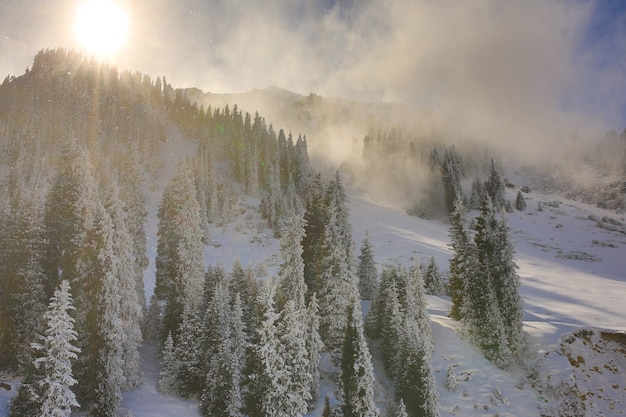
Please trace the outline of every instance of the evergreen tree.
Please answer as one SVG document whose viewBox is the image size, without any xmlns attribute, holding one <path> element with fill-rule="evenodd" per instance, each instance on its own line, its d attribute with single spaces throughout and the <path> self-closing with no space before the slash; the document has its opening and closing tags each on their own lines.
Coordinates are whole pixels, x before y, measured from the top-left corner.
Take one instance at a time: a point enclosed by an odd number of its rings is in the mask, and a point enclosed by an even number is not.
<svg viewBox="0 0 626 417">
<path fill-rule="evenodd" d="M 288 379 L 287 384 L 285 404 L 287 414 L 293 416 L 301 416 L 307 413 L 308 407 L 311 397 L 312 376 L 309 372 L 308 354 L 306 350 L 306 310 L 298 310 L 295 300 L 288 300 L 281 314 L 281 319 L 277 329 L 280 340 L 279 353 L 283 358 Z"/>
<path fill-rule="evenodd" d="M 376 407 L 374 399 L 374 376 L 370 353 L 364 335 L 361 311 L 358 300 L 354 300 L 348 308 L 347 313 L 347 322 L 342 350 L 340 383 L 342 402 L 342 412 L 344 417 L 377 417 L 379 413 Z"/>
<path fill-rule="evenodd" d="M 93 168 L 90 161 L 89 153 L 74 141 L 69 141 L 63 146 L 58 164 L 58 171 L 46 199 L 44 218 L 48 253 L 45 258 L 45 271 L 48 278 L 47 284 L 48 295 L 57 287 L 61 280 L 66 279 L 74 286 L 74 290 L 77 294 L 81 293 L 80 289 L 73 285 L 73 281 L 77 278 L 77 265 L 85 239 L 87 229 L 92 226 L 94 206 L 96 199 L 96 185 Z"/>
<path fill-rule="evenodd" d="M 499 310 L 503 323 L 507 346 L 514 356 L 514 359 L 520 359 L 526 348 L 526 340 L 523 330 L 523 302 L 519 291 L 521 283 L 517 272 L 518 268 L 514 259 L 514 248 L 510 238 L 510 233 L 504 215 L 496 220 L 493 238 L 495 251 L 489 254 L 490 258 L 483 267 L 489 269 L 492 274 L 494 288 Z"/>
<path fill-rule="evenodd" d="M 409 417 L 407 412 L 406 407 L 403 400 L 401 399 L 397 409 L 395 413 L 395 417 Z"/>
<path fill-rule="evenodd" d="M 516 201 L 515 206 L 517 210 L 522 211 L 526 209 L 526 202 L 521 191 L 518 191 L 516 198 Z"/>
<path fill-rule="evenodd" d="M 304 233 L 304 220 L 302 215 L 294 215 L 288 220 L 280 241 L 280 249 L 281 257 L 283 261 L 280 266 L 278 274 L 279 283 L 280 287 L 278 291 L 278 302 L 279 308 L 283 307 L 290 299 L 296 303 L 295 308 L 299 310 L 304 310 L 306 306 L 305 302 L 305 298 L 307 291 L 306 284 L 304 280 L 304 263 L 302 257 L 302 248 L 301 244 Z"/>
<path fill-rule="evenodd" d="M 485 186 L 485 190 L 490 197 L 493 205 L 496 211 L 500 211 L 506 204 L 504 184 L 497 170 L 494 160 L 492 158 L 490 169 L 489 177 Z"/>
<path fill-rule="evenodd" d="M 3 233 L 0 237 L 0 261 L 3 267 L 0 273 L 0 369 L 14 370 L 27 367 L 32 361 L 32 352 L 29 348 L 29 344 L 41 330 L 42 316 L 46 309 L 45 277 L 42 265 L 45 255 L 46 248 L 43 225 L 43 204 L 35 191 L 22 190 L 16 197 L 5 203 L 10 203 L 0 221 L 0 227 Z"/>
<path fill-rule="evenodd" d="M 182 318 L 184 305 L 193 308 L 198 308 L 202 295 L 204 271 L 202 233 L 202 228 L 199 205 L 196 199 L 195 187 L 192 181 L 191 167 L 187 161 L 182 161 L 179 166 L 177 172 L 165 190 L 158 214 L 159 222 L 156 264 L 156 287 L 155 291 L 158 299 L 166 302 L 164 317 L 164 331 L 167 335 L 170 331 L 175 337 Z"/>
<path fill-rule="evenodd" d="M 475 178 L 473 182 L 472 187 L 469 204 L 469 209 L 474 210 L 480 208 L 481 197 L 484 191 L 484 185 L 482 180 Z"/>
<path fill-rule="evenodd" d="M 302 239 L 302 256 L 304 263 L 304 278 L 307 285 L 307 295 L 309 296 L 316 291 L 316 281 L 320 271 L 320 263 L 325 226 L 327 218 L 323 182 L 320 174 L 318 174 L 308 189 L 306 196 L 304 220 L 305 222 L 305 233 Z"/>
<path fill-rule="evenodd" d="M 209 367 L 206 377 L 205 388 L 201 398 L 202 402 L 202 410 L 205 415 L 210 416 L 238 417 L 242 415 L 242 394 L 241 390 L 242 374 L 245 358 L 245 352 L 247 345 L 244 322 L 242 321 L 243 313 L 241 299 L 237 293 L 228 324 L 224 329 L 224 333 L 214 354 L 209 359 Z"/>
<path fill-rule="evenodd" d="M 134 248 L 133 239 L 129 231 L 129 217 L 124 210 L 120 199 L 116 180 L 113 178 L 102 185 L 104 195 L 103 199 L 108 217 L 102 220 L 110 228 L 108 249 L 100 254 L 101 263 L 110 269 L 111 279 L 110 284 L 116 287 L 117 295 L 106 308 L 119 308 L 116 319 L 121 323 L 116 325 L 111 330 L 118 338 L 115 349 L 119 351 L 123 376 L 121 389 L 128 390 L 139 384 L 139 371 L 140 363 L 139 348 L 142 342 L 141 325 L 143 321 L 143 312 L 145 304 L 145 297 L 143 285 L 143 269 L 136 269 L 136 264 L 142 262 L 137 257 L 137 252 Z M 141 274 L 140 284 L 137 283 L 137 274 Z"/>
<path fill-rule="evenodd" d="M 503 249 L 495 238 L 498 234 L 497 229 L 496 210 L 492 204 L 489 195 L 485 193 L 481 207 L 481 213 L 476 220 L 475 229 L 476 233 L 474 239 L 477 251 L 478 271 L 470 277 L 467 283 L 468 312 L 464 319 L 474 341 L 483 351 L 486 357 L 501 367 L 507 366 L 510 362 L 511 354 L 506 338 L 506 333 L 499 303 L 496 283 L 498 272 L 492 268 L 497 266 L 494 262 L 497 257 L 497 253 Z"/>
<path fill-rule="evenodd" d="M 445 295 L 446 293 L 445 284 L 442 276 L 439 271 L 434 257 L 431 257 L 427 267 L 426 272 L 424 279 L 424 283 L 426 291 L 430 294 L 435 295 Z"/>
<path fill-rule="evenodd" d="M 341 355 L 341 348 L 347 322 L 347 310 L 353 299 L 358 299 L 358 289 L 356 281 L 356 276 L 352 276 L 349 265 L 349 261 L 346 257 L 346 251 L 340 223 L 335 205 L 330 205 L 329 210 L 329 217 L 324 234 L 323 255 L 321 262 L 319 281 L 317 285 L 320 293 L 320 332 L 323 342 L 334 359 L 338 361 Z"/>
<path fill-rule="evenodd" d="M 164 394 L 178 394 L 178 383 L 176 379 L 180 365 L 176 355 L 174 342 L 171 331 L 166 338 L 163 346 L 161 365 L 162 363 L 158 385 L 159 391 Z"/>
<path fill-rule="evenodd" d="M 405 323 L 405 336 L 401 342 L 400 355 L 400 371 L 396 379 L 396 396 L 403 401 L 406 407 L 407 414 L 413 416 L 425 416 L 434 417 L 438 416 L 438 396 L 433 375 L 431 354 L 429 348 L 425 345 L 426 339 L 422 333 L 416 320 L 408 314 Z"/>
<path fill-rule="evenodd" d="M 455 209 L 450 217 L 450 224 L 449 234 L 451 241 L 450 245 L 453 255 L 450 261 L 449 290 L 451 297 L 452 304 L 450 312 L 450 317 L 455 320 L 461 320 L 465 313 L 467 305 L 466 301 L 468 288 L 468 282 L 471 277 L 476 274 L 477 268 L 476 250 L 474 245 L 470 238 L 465 226 L 465 212 L 461 200 L 457 199 L 455 205 Z"/>
<path fill-rule="evenodd" d="M 460 165 L 460 157 L 453 147 L 445 149 L 442 164 L 441 166 L 444 189 L 444 194 L 446 207 L 448 215 L 454 211 L 454 202 L 458 195 L 462 195 L 461 185 L 460 185 L 462 177 L 462 168 Z"/>
<path fill-rule="evenodd" d="M 255 333 L 258 325 L 259 308 L 258 301 L 258 285 L 253 271 L 249 268 L 244 270 L 241 266 L 240 262 L 236 261 L 230 276 L 230 294 L 239 294 L 242 300 L 243 315 L 243 319 L 248 337 L 252 337 Z"/>
<path fill-rule="evenodd" d="M 44 316 L 46 323 L 46 330 L 41 343 L 33 343 L 32 347 L 43 354 L 35 360 L 35 367 L 42 367 L 43 378 L 36 382 L 40 406 L 39 416 L 53 417 L 70 416 L 72 408 L 80 407 L 71 388 L 77 382 L 72 375 L 72 362 L 81 351 L 72 343 L 78 339 L 74 327 L 74 319 L 69 315 L 69 311 L 74 309 L 73 302 L 70 292 L 70 285 L 68 281 L 63 280 L 51 299 L 48 309 Z"/>
<path fill-rule="evenodd" d="M 313 293 L 306 310 L 306 321 L 307 325 L 306 332 L 306 349 L 308 360 L 308 372 L 310 376 L 310 404 L 314 404 L 319 397 L 320 364 L 321 360 L 320 354 L 324 347 L 319 331 L 320 322 L 319 315 L 319 307 L 315 293 Z"/>
<path fill-rule="evenodd" d="M 206 369 L 205 364 L 206 350 L 203 323 L 196 309 L 192 307 L 186 306 L 183 315 L 183 319 L 179 330 L 174 353 L 178 363 L 176 378 L 179 385 L 178 394 L 185 398 L 195 398 L 201 394 L 204 386 Z"/>
<path fill-rule="evenodd" d="M 292 409 L 287 407 L 287 392 L 290 382 L 284 358 L 278 353 L 281 351 L 277 325 L 280 315 L 275 311 L 274 298 L 275 292 L 271 284 L 266 284 L 262 289 L 259 297 L 263 313 L 263 318 L 258 329 L 257 341 L 252 348 L 252 361 L 254 368 L 250 374 L 248 383 L 249 387 L 246 403 L 247 414 L 252 417 L 274 416 L 279 417 L 290 417 Z"/>
<path fill-rule="evenodd" d="M 395 377 L 399 370 L 399 353 L 400 343 L 403 337 L 404 327 L 404 310 L 400 303 L 399 297 L 395 281 L 392 280 L 389 287 L 384 291 L 383 296 L 380 335 L 383 363 L 387 372 L 391 377 Z"/>
<path fill-rule="evenodd" d="M 144 328 L 145 334 L 144 338 L 146 342 L 154 344 L 158 343 L 162 332 L 161 327 L 161 307 L 154 293 L 151 297 L 146 316 Z"/>
<path fill-rule="evenodd" d="M 361 245 L 358 266 L 357 274 L 359 281 L 360 298 L 366 300 L 373 300 L 376 294 L 378 288 L 378 275 L 372 247 L 369 241 L 369 236 L 366 230 L 366 236 Z"/>
</svg>

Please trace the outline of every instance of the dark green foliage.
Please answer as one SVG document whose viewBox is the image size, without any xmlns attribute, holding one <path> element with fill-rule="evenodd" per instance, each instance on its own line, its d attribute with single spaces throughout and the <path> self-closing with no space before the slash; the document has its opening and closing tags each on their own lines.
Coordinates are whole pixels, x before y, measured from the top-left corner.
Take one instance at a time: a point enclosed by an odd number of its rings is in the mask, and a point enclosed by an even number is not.
<svg viewBox="0 0 626 417">
<path fill-rule="evenodd" d="M 441 165 L 441 169 L 443 181 L 445 203 L 448 215 L 453 212 L 455 199 L 462 194 L 461 186 L 460 182 L 463 177 L 463 168 L 460 155 L 457 153 L 454 147 L 444 149 L 444 157 Z"/>
<path fill-rule="evenodd" d="M 518 191 L 516 199 L 515 208 L 520 211 L 522 211 L 526 209 L 526 202 L 521 191 Z"/>
<path fill-rule="evenodd" d="M 475 274 L 476 268 L 475 248 L 469 236 L 465 226 L 465 213 L 463 205 L 461 201 L 457 199 L 455 209 L 450 218 L 450 223 L 449 234 L 451 241 L 450 246 L 453 252 L 453 256 L 450 260 L 450 271 L 448 288 L 451 298 L 452 304 L 450 312 L 450 317 L 455 320 L 460 320 L 465 314 L 467 283 L 471 276 Z"/>
<path fill-rule="evenodd" d="M 374 378 L 371 357 L 364 337 L 360 309 L 357 304 L 348 307 L 348 314 L 341 358 L 341 373 L 340 382 L 342 393 L 342 412 L 344 417 L 375 417 L 379 414 L 374 402 L 373 386 Z"/>
<path fill-rule="evenodd" d="M 439 271 L 438 267 L 433 256 L 431 258 L 426 268 L 424 279 L 424 283 L 425 289 L 429 294 L 436 295 L 446 295 L 446 288 L 445 283 L 443 277 Z"/>
<path fill-rule="evenodd" d="M 485 185 L 485 190 L 491 199 L 494 208 L 499 211 L 504 207 L 506 203 L 505 198 L 505 188 L 504 183 L 500 175 L 497 170 L 496 165 L 494 160 L 492 159 L 490 168 L 489 177 Z"/>
<path fill-rule="evenodd" d="M 373 300 L 378 290 L 378 274 L 374 257 L 373 249 L 369 241 L 368 234 L 366 230 L 366 236 L 362 243 L 359 256 L 358 257 L 358 265 L 357 274 L 359 281 L 359 290 L 361 299 L 366 300 Z"/>
</svg>

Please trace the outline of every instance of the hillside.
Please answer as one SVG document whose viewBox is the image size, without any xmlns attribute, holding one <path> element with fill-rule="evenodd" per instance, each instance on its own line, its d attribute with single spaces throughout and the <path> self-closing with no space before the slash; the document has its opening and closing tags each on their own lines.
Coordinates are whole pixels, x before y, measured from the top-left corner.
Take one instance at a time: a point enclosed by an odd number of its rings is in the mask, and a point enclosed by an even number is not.
<svg viewBox="0 0 626 417">
<path fill-rule="evenodd" d="M 276 87 L 233 95 L 204 94 L 198 90 L 175 90 L 162 79 L 115 70 L 63 50 L 40 52 L 31 71 L 0 86 L 0 183 L 7 198 L 0 203 L 0 256 L 6 270 L 1 273 L 2 317 L 16 318 L 17 310 L 36 322 L 60 272 L 73 278 L 80 310 L 96 315 L 111 311 L 118 316 L 78 321 L 81 330 L 99 338 L 103 321 L 128 340 L 143 325 L 145 339 L 125 348 L 138 355 L 130 359 L 116 357 L 121 372 L 136 365 L 137 381 L 118 375 L 119 415 L 149 416 L 200 415 L 201 395 L 165 394 L 156 387 L 162 370 L 157 346 L 166 335 L 149 329 L 148 301 L 156 294 L 157 318 L 175 314 L 163 307 L 184 299 L 192 304 L 212 291 L 208 266 L 231 272 L 238 268 L 257 285 L 281 274 L 281 235 L 287 230 L 285 222 L 301 209 L 310 208 L 316 171 L 331 173 L 325 193 L 333 194 L 333 174 L 344 181 L 351 241 L 357 249 L 368 234 L 378 269 L 395 262 L 406 267 L 433 259 L 445 276 L 451 255 L 444 186 L 435 149 L 465 161 L 458 189 L 468 195 L 472 177 L 484 176 L 489 168 L 483 147 L 436 127 L 412 137 L 402 124 L 408 109 L 421 124 L 432 116 L 431 112 L 393 104 L 362 103 L 296 94 Z M 506 179 L 505 200 L 514 201 L 521 192 L 527 208 L 504 213 L 514 245 L 524 309 L 523 325 L 530 343 L 522 366 L 504 370 L 487 361 L 479 348 L 467 342 L 459 323 L 449 319 L 450 297 L 427 295 L 425 301 L 433 337 L 432 365 L 441 416 L 524 416 L 619 415 L 626 400 L 626 352 L 624 348 L 626 220 L 614 207 L 624 198 L 620 190 L 604 208 L 580 202 L 587 192 L 565 195 L 567 180 L 555 182 L 528 164 L 523 169 L 504 158 L 496 167 Z M 24 378 L 26 347 L 40 326 L 25 329 L 5 319 L 0 330 L 3 366 L 11 370 L 0 375 L 0 417 L 9 416 L 9 404 Z M 392 416 L 386 408 L 396 402 L 394 386 L 383 367 L 381 340 L 371 340 L 375 403 L 382 416 Z M 337 368 L 324 350 L 322 357 L 320 395 L 308 417 L 321 415 L 326 395 L 332 407 L 338 405 Z M 162 295 L 176 287 L 163 280 L 166 263 L 197 268 L 188 274 L 192 294 Z M 66 234 L 73 245 L 59 254 L 77 254 L 73 264 L 53 264 L 55 246 L 66 243 L 56 235 Z M 419 217 L 407 214 L 407 208 L 429 198 L 435 215 Z M 180 238 L 188 246 L 163 256 L 163 238 Z M 249 307 L 258 333 L 259 298 L 251 297 Z M 111 307 L 100 307 L 110 300 L 96 292 L 102 287 L 117 296 Z M 100 379 L 77 367 L 83 384 L 89 385 Z M 102 353 L 88 340 L 80 340 L 93 359 Z M 614 158 L 611 172 L 619 182 L 620 157 Z M 134 314 L 116 312 L 131 299 Z M 73 220 L 78 232 L 70 236 L 65 218 Z M 371 301 L 360 301 L 365 316 Z M 84 279 L 95 280 L 92 287 L 83 284 Z M 148 319 L 139 323 L 139 309 Z M 368 150 L 363 141 L 371 133 Z M 113 357 L 117 346 L 105 352 Z"/>
</svg>

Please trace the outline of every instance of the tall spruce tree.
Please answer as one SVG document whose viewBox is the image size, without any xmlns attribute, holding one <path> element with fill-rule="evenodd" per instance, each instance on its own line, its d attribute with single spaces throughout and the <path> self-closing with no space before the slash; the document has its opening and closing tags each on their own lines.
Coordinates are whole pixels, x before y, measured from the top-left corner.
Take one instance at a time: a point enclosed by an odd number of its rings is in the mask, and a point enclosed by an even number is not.
<svg viewBox="0 0 626 417">
<path fill-rule="evenodd" d="M 204 415 L 219 417 L 242 417 L 242 393 L 241 389 L 243 368 L 245 361 L 245 354 L 247 346 L 247 337 L 245 331 L 245 326 L 242 320 L 243 314 L 241 299 L 237 293 L 230 315 L 228 325 L 223 328 L 224 333 L 214 353 L 209 359 L 209 363 L 204 390 L 201 397 L 202 403 L 201 408 Z"/>
<path fill-rule="evenodd" d="M 279 284 L 278 295 L 278 305 L 280 309 L 290 300 L 294 300 L 296 309 L 300 310 L 304 310 L 306 306 L 305 299 L 307 291 L 306 284 L 304 280 L 304 263 L 302 257 L 302 247 L 301 243 L 305 232 L 304 227 L 304 220 L 302 215 L 294 215 L 288 219 L 280 241 L 280 252 L 282 260 L 278 274 Z"/>
<path fill-rule="evenodd" d="M 35 382 L 38 402 L 40 403 L 39 416 L 52 417 L 70 416 L 72 408 L 80 407 L 71 388 L 77 382 L 72 375 L 72 362 L 76 359 L 80 349 L 73 344 L 77 339 L 77 335 L 74 329 L 74 320 L 68 313 L 74 309 L 73 302 L 70 292 L 70 285 L 67 280 L 63 280 L 51 299 L 48 310 L 44 315 L 46 323 L 46 330 L 41 343 L 33 343 L 32 347 L 43 355 L 35 360 L 35 366 L 42 368 L 43 378 Z"/>
<path fill-rule="evenodd" d="M 465 211 L 461 199 L 458 198 L 455 203 L 455 209 L 450 217 L 450 223 L 449 234 L 451 242 L 450 245 L 453 255 L 450 261 L 449 290 L 452 303 L 450 313 L 450 317 L 455 320 L 461 320 L 466 313 L 467 305 L 467 298 L 468 282 L 471 277 L 476 274 L 477 268 L 477 259 L 476 250 L 473 242 L 470 237 L 465 225 Z"/>
<path fill-rule="evenodd" d="M 496 167 L 495 161 L 492 158 L 491 162 L 489 174 L 489 178 L 488 178 L 485 186 L 485 190 L 490 197 L 492 201 L 493 206 L 497 211 L 501 211 L 504 207 L 506 203 L 504 183 L 501 178 Z"/>
<path fill-rule="evenodd" d="M 174 177 L 166 187 L 158 214 L 159 222 L 156 264 L 156 284 L 155 293 L 159 299 L 166 302 L 163 331 L 165 335 L 170 332 L 175 336 L 182 321 L 183 310 L 185 306 L 198 307 L 201 300 L 204 273 L 202 233 L 202 226 L 200 214 L 200 207 L 197 201 L 190 165 L 188 161 L 183 160 L 179 165 Z"/>
<path fill-rule="evenodd" d="M 360 249 L 360 253 L 358 257 L 358 267 L 357 274 L 359 281 L 359 286 L 360 298 L 364 300 L 373 300 L 377 292 L 378 286 L 378 275 L 372 246 L 369 240 L 369 235 L 366 230 L 366 235 L 363 241 Z"/>
<path fill-rule="evenodd" d="M 424 278 L 424 285 L 426 290 L 429 294 L 436 295 L 445 295 L 446 293 L 445 283 L 436 263 L 435 258 L 431 257 L 428 264 L 426 268 L 426 272 Z"/>
<path fill-rule="evenodd" d="M 262 307 L 263 315 L 258 332 L 257 338 L 252 348 L 252 356 L 251 361 L 253 368 L 249 374 L 248 389 L 246 400 L 246 413 L 252 417 L 274 416 L 281 417 L 289 417 L 292 410 L 287 404 L 287 392 L 290 382 L 284 358 L 280 354 L 280 341 L 277 329 L 280 314 L 276 312 L 274 300 L 275 292 L 271 283 L 267 283 L 262 287 L 259 297 L 259 301 Z"/>
<path fill-rule="evenodd" d="M 486 357 L 502 368 L 511 363 L 511 353 L 506 338 L 506 333 L 496 287 L 497 271 L 492 269 L 495 265 L 496 254 L 503 249 L 494 238 L 497 234 L 497 227 L 496 210 L 492 204 L 490 196 L 485 193 L 481 206 L 481 212 L 477 219 L 474 227 L 476 233 L 474 239 L 477 253 L 478 265 L 478 271 L 470 277 L 467 284 L 468 312 L 464 319 L 474 341 L 483 351 Z"/>
<path fill-rule="evenodd" d="M 335 205 L 330 205 L 329 210 L 329 218 L 325 229 L 319 280 L 317 285 L 320 295 L 320 332 L 323 341 L 335 361 L 339 361 L 347 320 L 347 310 L 353 298 L 358 299 L 358 288 L 356 282 L 356 277 L 351 275 L 349 261 L 346 257 L 346 251 L 340 223 Z"/>
<path fill-rule="evenodd" d="M 319 399 L 319 389 L 321 353 L 324 347 L 319 331 L 320 322 L 319 315 L 319 308 L 316 293 L 312 293 L 306 312 L 306 349 L 308 356 L 308 372 L 311 376 L 310 381 L 310 403 L 313 404 Z"/>
<path fill-rule="evenodd" d="M 280 340 L 279 353 L 283 358 L 288 379 L 285 402 L 287 414 L 293 416 L 302 416 L 307 413 L 308 405 L 311 400 L 311 393 L 312 377 L 309 371 L 309 360 L 306 348 L 306 310 L 299 310 L 295 300 L 288 300 L 281 312 L 281 317 L 277 329 Z"/>
<path fill-rule="evenodd" d="M 377 417 L 379 413 L 374 400 L 374 376 L 370 353 L 365 338 L 362 319 L 362 315 L 359 302 L 355 300 L 347 308 L 347 321 L 342 350 L 340 383 L 342 404 L 341 409 L 344 417 Z"/>
</svg>

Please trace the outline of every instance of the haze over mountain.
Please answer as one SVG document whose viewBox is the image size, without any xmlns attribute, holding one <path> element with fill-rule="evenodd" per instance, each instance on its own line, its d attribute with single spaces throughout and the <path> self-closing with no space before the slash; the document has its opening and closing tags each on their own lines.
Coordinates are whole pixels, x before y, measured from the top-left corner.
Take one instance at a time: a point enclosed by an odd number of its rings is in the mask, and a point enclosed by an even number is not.
<svg viewBox="0 0 626 417">
<path fill-rule="evenodd" d="M 163 78 L 125 71 L 60 48 L 40 51 L 25 74 L 6 78 L 0 86 L 0 184 L 5 196 L 0 205 L 0 350 L 1 378 L 0 415 L 31 415 L 38 406 L 58 406 L 54 396 L 38 397 L 52 377 L 51 365 L 60 354 L 50 347 L 55 336 L 82 349 L 73 363 L 77 384 L 63 381 L 64 393 L 74 390 L 82 412 L 97 415 L 213 414 L 227 404 L 243 415 L 262 416 L 279 407 L 289 415 L 318 415 L 327 408 L 393 416 L 404 402 L 410 415 L 604 415 L 619 414 L 624 402 L 623 303 L 624 197 L 625 135 L 612 131 L 591 136 L 569 136 L 567 149 L 552 148 L 547 158 L 464 132 L 442 123 L 437 111 L 426 107 L 298 94 L 276 87 L 235 94 L 206 94 L 198 89 L 176 89 Z M 364 246 L 368 238 L 381 284 L 365 299 Z M 479 277 L 505 289 L 498 293 L 483 285 L 485 297 L 454 280 Z M 54 312 L 51 296 L 61 299 L 75 321 Z M 59 322 L 76 329 L 76 338 L 51 333 Z M 481 339 L 485 327 L 507 337 Z M 467 261 L 475 274 L 463 275 L 459 255 Z M 511 320 L 502 305 L 520 308 Z M 48 342 L 31 345 L 44 331 Z M 525 343 L 510 342 L 516 333 Z"/>
</svg>

